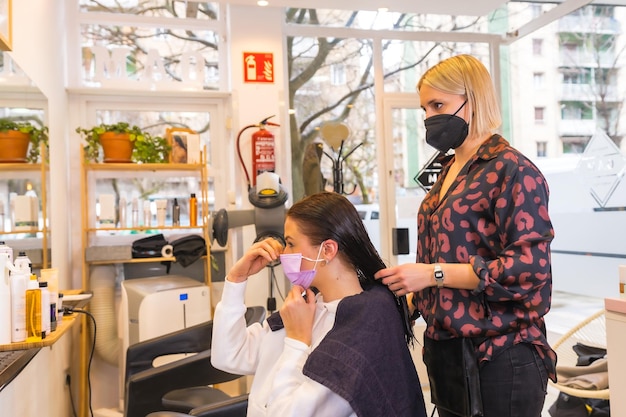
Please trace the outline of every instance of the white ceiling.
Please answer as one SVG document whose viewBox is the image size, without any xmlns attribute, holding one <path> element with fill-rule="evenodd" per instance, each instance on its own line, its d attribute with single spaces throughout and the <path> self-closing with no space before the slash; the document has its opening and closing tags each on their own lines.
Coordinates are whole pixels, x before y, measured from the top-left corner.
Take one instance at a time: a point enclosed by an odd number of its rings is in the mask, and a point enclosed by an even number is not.
<svg viewBox="0 0 626 417">
<path fill-rule="evenodd" d="M 270 7 L 292 7 L 326 9 L 361 10 L 377 10 L 381 7 L 386 7 L 391 11 L 395 11 L 412 13 L 458 15 L 479 16 L 485 15 L 507 2 L 507 0 L 268 0 Z M 227 0 L 227 3 L 250 6 L 256 6 L 257 0 Z"/>
</svg>

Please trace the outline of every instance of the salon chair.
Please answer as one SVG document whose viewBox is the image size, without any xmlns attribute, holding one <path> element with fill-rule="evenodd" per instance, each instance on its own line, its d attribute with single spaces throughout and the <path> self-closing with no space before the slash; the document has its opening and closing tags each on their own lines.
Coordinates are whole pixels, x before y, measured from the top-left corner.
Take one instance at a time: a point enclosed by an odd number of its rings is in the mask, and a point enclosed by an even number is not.
<svg viewBox="0 0 626 417">
<path fill-rule="evenodd" d="M 161 411 L 150 413 L 145 417 L 188 417 L 192 416 L 197 417 L 246 417 L 247 413 L 248 398 L 248 394 L 245 394 L 212 404 L 207 404 L 193 409 L 186 413 L 170 411 Z"/>
<path fill-rule="evenodd" d="M 128 348 L 126 359 L 124 417 L 144 417 L 150 413 L 163 410 L 178 411 L 186 413 L 197 412 L 200 406 L 208 407 L 215 404 L 222 404 L 226 412 L 234 399 L 224 392 L 211 386 L 237 379 L 242 376 L 221 371 L 213 367 L 210 363 L 212 330 L 213 321 L 210 321 L 135 344 Z M 256 322 L 262 322 L 265 316 L 265 307 L 255 306 L 246 310 L 246 320 L 249 325 Z M 193 354 L 158 367 L 152 364 L 157 357 L 174 354 Z M 230 415 L 226 414 L 201 414 L 207 416 Z M 247 407 L 247 395 L 245 401 Z"/>
</svg>

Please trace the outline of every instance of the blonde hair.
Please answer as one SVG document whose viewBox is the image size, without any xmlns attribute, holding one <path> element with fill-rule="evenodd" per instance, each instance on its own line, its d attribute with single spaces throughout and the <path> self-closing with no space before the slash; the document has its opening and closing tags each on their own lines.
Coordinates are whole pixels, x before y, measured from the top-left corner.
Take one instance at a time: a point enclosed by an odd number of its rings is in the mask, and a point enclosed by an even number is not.
<svg viewBox="0 0 626 417">
<path fill-rule="evenodd" d="M 492 79 L 485 66 L 477 59 L 470 55 L 457 55 L 442 61 L 432 67 L 425 72 L 417 84 L 418 92 L 423 84 L 450 94 L 462 95 L 466 97 L 471 111 L 469 121 L 469 136 L 480 136 L 493 133 L 502 123 L 497 97 Z"/>
</svg>

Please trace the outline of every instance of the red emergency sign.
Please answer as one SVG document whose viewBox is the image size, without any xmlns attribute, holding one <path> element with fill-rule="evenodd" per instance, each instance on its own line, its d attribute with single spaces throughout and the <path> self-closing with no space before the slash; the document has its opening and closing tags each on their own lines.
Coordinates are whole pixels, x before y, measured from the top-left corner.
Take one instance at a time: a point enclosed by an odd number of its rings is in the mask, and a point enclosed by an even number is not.
<svg viewBox="0 0 626 417">
<path fill-rule="evenodd" d="M 244 82 L 270 83 L 274 83 L 274 76 L 273 53 L 265 53 L 243 52 L 244 74 Z"/>
</svg>

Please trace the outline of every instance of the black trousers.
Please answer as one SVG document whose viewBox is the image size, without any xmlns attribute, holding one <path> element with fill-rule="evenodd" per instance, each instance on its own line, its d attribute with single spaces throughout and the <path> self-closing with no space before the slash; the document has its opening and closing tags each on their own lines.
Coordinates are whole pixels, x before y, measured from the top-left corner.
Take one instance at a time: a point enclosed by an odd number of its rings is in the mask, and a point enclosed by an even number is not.
<svg viewBox="0 0 626 417">
<path fill-rule="evenodd" d="M 548 379 L 545 367 L 534 347 L 528 344 L 521 343 L 510 348 L 482 367 L 480 371 L 481 389 L 484 413 L 484 417 L 540 417 L 545 400 Z M 441 417 L 457 417 L 456 415 L 439 409 L 437 414 Z"/>
</svg>

